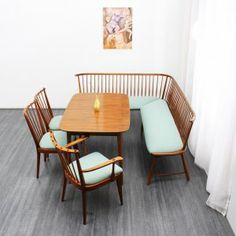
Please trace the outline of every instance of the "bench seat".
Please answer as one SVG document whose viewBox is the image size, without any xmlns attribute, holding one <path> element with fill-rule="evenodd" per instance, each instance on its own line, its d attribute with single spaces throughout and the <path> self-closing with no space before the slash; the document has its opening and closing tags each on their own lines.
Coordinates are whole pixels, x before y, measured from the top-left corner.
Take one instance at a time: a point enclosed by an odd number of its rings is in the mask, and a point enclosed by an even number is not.
<svg viewBox="0 0 236 236">
<path fill-rule="evenodd" d="M 183 148 L 183 144 L 180 135 L 166 101 L 162 99 L 159 99 L 155 101 L 141 107 L 141 114 L 143 126 L 146 145 L 149 153 L 159 153 L 174 152 L 179 150 Z"/>
<path fill-rule="evenodd" d="M 143 106 L 158 99 L 157 97 L 151 96 L 129 96 L 130 109 L 133 110 L 139 109 Z"/>
</svg>

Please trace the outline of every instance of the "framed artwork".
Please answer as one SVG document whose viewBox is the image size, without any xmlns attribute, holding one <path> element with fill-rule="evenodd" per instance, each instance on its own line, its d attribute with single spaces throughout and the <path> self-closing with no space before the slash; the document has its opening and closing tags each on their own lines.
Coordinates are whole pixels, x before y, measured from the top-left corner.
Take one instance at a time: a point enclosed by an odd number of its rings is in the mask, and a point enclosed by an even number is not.
<svg viewBox="0 0 236 236">
<path fill-rule="evenodd" d="M 132 8 L 103 8 L 103 48 L 106 49 L 132 49 Z"/>
</svg>

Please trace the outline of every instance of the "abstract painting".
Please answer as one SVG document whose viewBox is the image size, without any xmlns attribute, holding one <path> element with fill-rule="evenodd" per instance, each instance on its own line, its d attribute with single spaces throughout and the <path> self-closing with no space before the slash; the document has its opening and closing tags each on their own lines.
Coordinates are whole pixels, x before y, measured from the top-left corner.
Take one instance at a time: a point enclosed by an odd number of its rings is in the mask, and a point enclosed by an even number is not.
<svg viewBox="0 0 236 236">
<path fill-rule="evenodd" d="M 103 45 L 104 49 L 131 49 L 132 47 L 132 8 L 103 8 Z"/>
</svg>

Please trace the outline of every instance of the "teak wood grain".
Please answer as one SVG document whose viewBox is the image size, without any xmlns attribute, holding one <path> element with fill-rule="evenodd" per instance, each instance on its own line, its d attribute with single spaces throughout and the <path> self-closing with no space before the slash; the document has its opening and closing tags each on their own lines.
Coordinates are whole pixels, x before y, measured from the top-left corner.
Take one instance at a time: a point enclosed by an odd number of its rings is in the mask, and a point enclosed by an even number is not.
<svg viewBox="0 0 236 236">
<path fill-rule="evenodd" d="M 105 93 L 97 94 L 100 102 L 100 110 L 97 112 L 95 112 L 93 107 L 95 99 L 95 94 L 87 93 L 82 94 L 76 94 L 73 96 L 66 109 L 60 124 L 60 129 L 66 131 L 73 133 L 91 133 L 95 134 L 110 133 L 116 134 L 124 132 L 128 130 L 130 126 L 130 113 L 128 96 L 124 94 L 115 94 Z"/>
</svg>

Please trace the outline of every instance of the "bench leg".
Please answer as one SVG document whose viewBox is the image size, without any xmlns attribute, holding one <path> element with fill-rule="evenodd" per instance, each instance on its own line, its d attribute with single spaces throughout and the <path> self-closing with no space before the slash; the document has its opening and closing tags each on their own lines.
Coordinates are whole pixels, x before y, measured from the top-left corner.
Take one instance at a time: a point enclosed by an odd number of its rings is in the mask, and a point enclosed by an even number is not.
<svg viewBox="0 0 236 236">
<path fill-rule="evenodd" d="M 147 185 L 150 185 L 154 172 L 154 170 L 156 163 L 157 159 L 155 157 L 153 158 L 152 159 L 151 164 L 149 170 L 147 180 Z"/>
<path fill-rule="evenodd" d="M 183 164 L 185 175 L 188 182 L 190 178 L 189 175 L 187 164 L 184 158 L 184 156 L 185 155 L 181 154 L 182 164 Z"/>
</svg>

